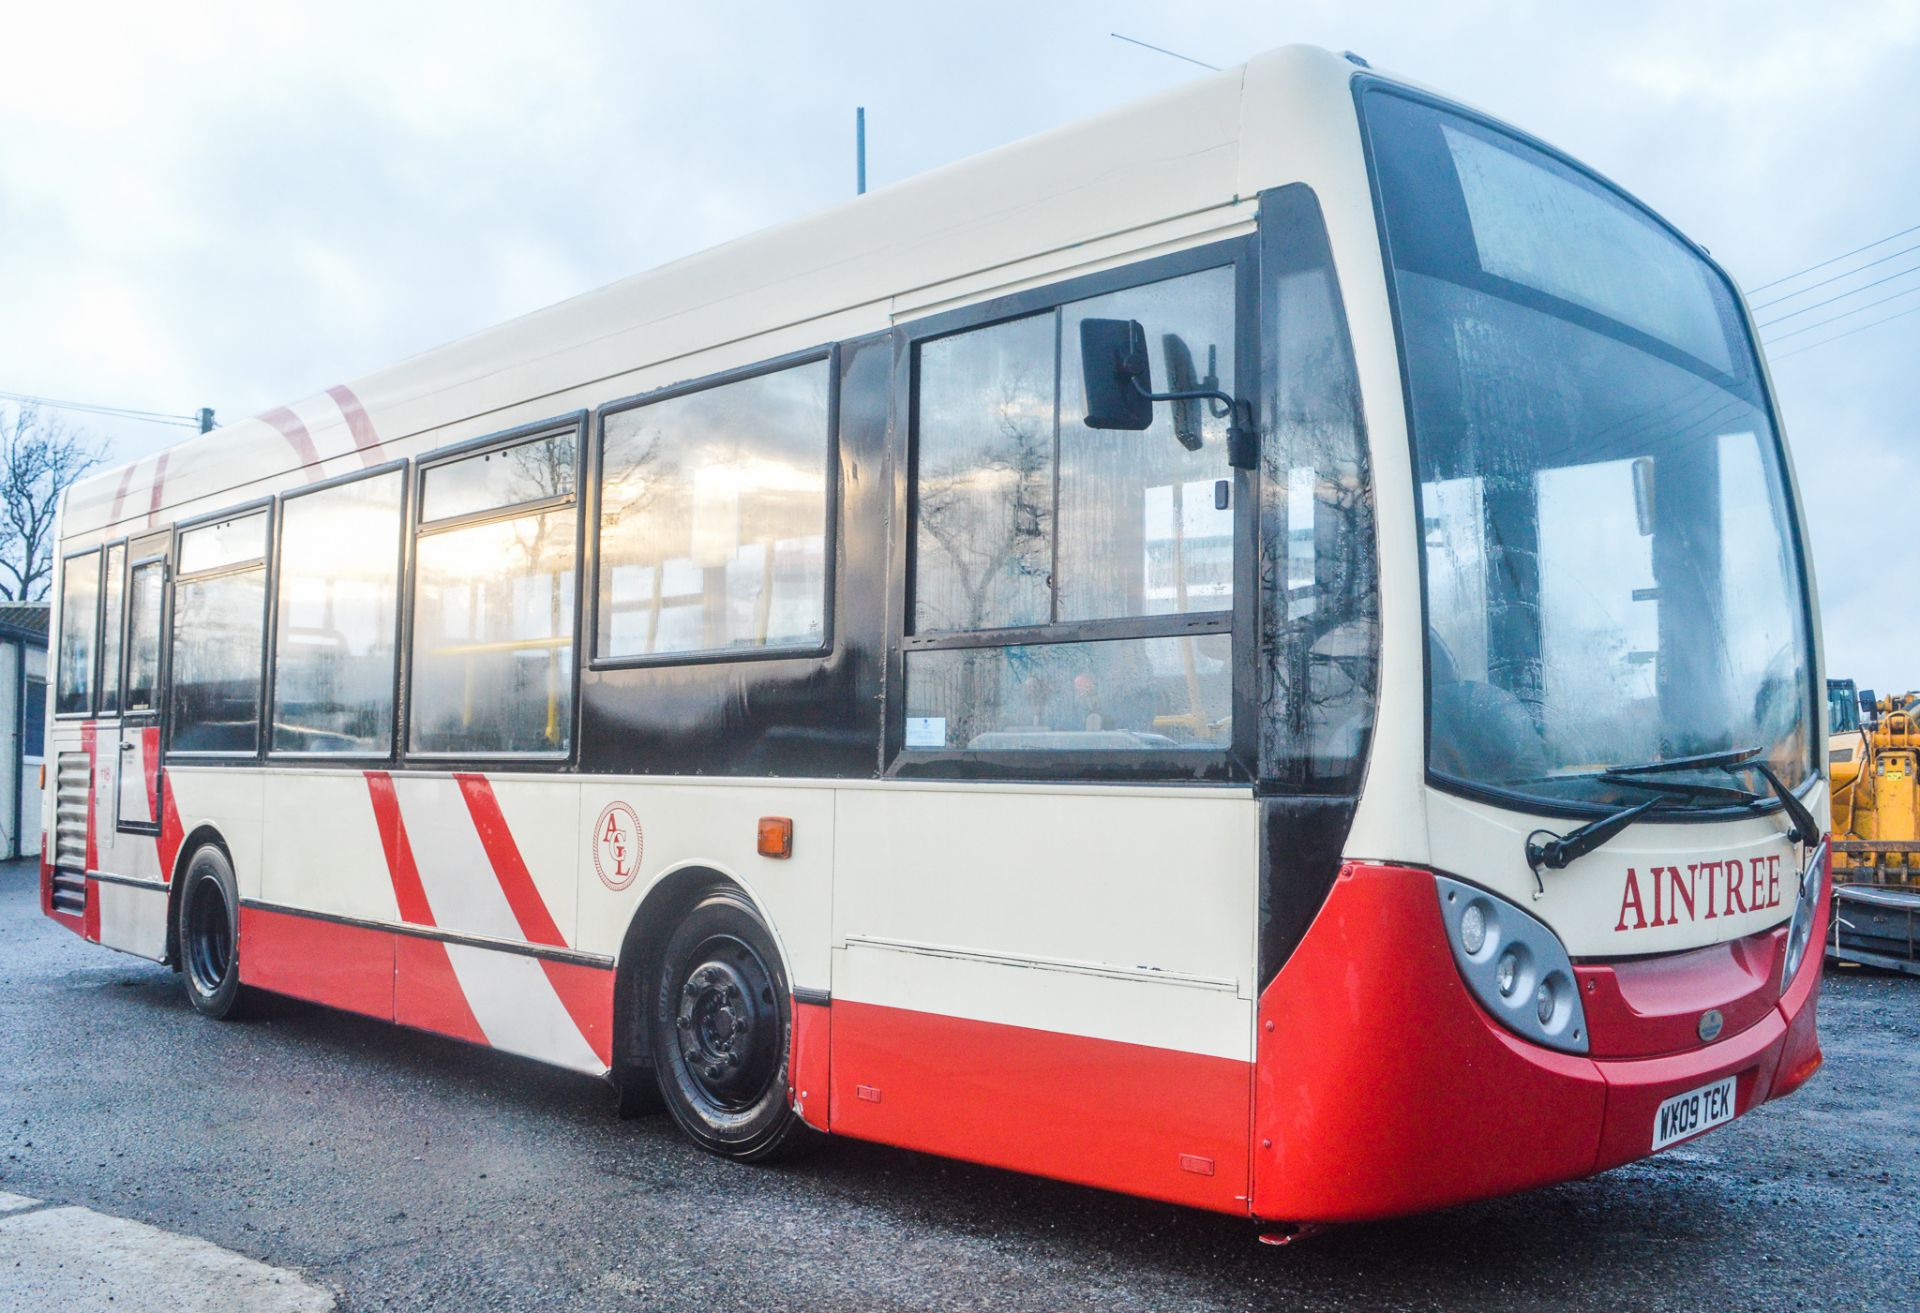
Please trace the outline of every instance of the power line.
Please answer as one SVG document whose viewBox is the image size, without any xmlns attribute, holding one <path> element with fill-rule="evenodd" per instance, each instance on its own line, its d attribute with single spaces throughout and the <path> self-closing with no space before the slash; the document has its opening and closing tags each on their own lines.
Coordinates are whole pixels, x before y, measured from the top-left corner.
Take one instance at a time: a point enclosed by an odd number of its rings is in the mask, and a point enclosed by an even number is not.
<svg viewBox="0 0 1920 1313">
<path fill-rule="evenodd" d="M 1757 326 L 1764 329 L 1811 311 L 1847 298 L 1920 270 L 1920 264 L 1916 264 L 1843 293 L 1812 303 L 1768 321 L 1760 322 Z"/>
<path fill-rule="evenodd" d="M 1894 320 L 1920 312 L 1920 306 L 1915 306 L 1888 316 L 1853 327 L 1829 338 L 1798 346 L 1790 351 L 1769 357 L 1771 361 L 1777 362 Z"/>
<path fill-rule="evenodd" d="M 1213 71 L 1221 71 L 1220 67 L 1150 43 L 1115 32 L 1109 32 L 1112 37 Z"/>
<path fill-rule="evenodd" d="M 1850 251 L 1835 256 L 1766 283 L 1747 289 L 1748 295 L 1782 284 L 1895 239 L 1916 232 L 1920 232 L 1920 224 L 1888 235 Z"/>
<path fill-rule="evenodd" d="M 1756 310 L 1783 303 L 1811 291 L 1885 263 L 1900 256 L 1920 251 L 1920 244 L 1916 244 L 1813 283 L 1791 292 L 1764 302 L 1753 304 L 1751 308 Z"/>
<path fill-rule="evenodd" d="M 0 399 L 27 405 L 39 406 L 152 423 L 197 428 L 203 425 L 200 417 L 148 411 L 88 403 L 65 401 L 37 395 L 0 391 Z"/>
<path fill-rule="evenodd" d="M 1915 286 L 1851 309 L 1841 313 L 1763 341 L 1763 345 L 1771 345 L 1786 339 L 1851 316 L 1865 310 L 1920 291 L 1920 286 Z"/>
</svg>

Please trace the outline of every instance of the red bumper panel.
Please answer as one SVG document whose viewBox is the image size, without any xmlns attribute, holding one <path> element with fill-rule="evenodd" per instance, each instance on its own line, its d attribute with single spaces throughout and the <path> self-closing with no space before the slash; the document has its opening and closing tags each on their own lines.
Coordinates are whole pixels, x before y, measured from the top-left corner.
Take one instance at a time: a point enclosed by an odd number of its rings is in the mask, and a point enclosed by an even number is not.
<svg viewBox="0 0 1920 1313">
<path fill-rule="evenodd" d="M 1312 928 L 1261 998 L 1253 1148 L 1253 1208 L 1259 1217 L 1297 1221 L 1350 1221 L 1404 1214 L 1572 1179 L 1649 1154 L 1656 1110 L 1666 1098 L 1735 1074 L 1737 1113 L 1792 1089 L 1819 1065 L 1813 1014 L 1820 970 L 1817 955 L 1805 964 L 1784 998 L 1751 1008 L 1757 954 L 1778 953 L 1770 931 L 1759 946 L 1704 957 L 1700 979 L 1649 971 L 1616 994 L 1644 1011 L 1644 1028 L 1635 1027 L 1627 1010 L 1612 1014 L 1606 1044 L 1616 1051 L 1651 1051 L 1672 1040 L 1683 1002 L 1716 996 L 1755 1016 L 1737 1034 L 1664 1057 L 1624 1060 L 1564 1054 L 1522 1041 L 1488 1018 L 1458 978 L 1430 872 L 1354 863 L 1343 870 Z M 1764 964 L 1769 994 L 1779 966 Z M 1813 931 L 1816 947 L 1825 926 L 1824 914 Z"/>
<path fill-rule="evenodd" d="M 1635 961 L 1575 967 L 1582 989 L 1593 1057 L 1601 1059 L 1650 1057 L 1706 1048 L 1698 1033 L 1699 1017 L 1709 1009 L 1719 1009 L 1723 1018 L 1722 1037 L 1736 1036 L 1775 1013 L 1787 934 L 1784 926 L 1736 940 L 1684 953 Z"/>
</svg>

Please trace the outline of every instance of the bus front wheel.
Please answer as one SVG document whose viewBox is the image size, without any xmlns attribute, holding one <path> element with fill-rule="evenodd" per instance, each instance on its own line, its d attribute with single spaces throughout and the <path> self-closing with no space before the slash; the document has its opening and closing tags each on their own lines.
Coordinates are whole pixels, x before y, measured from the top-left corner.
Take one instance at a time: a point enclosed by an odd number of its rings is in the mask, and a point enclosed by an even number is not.
<svg viewBox="0 0 1920 1313">
<path fill-rule="evenodd" d="M 766 1161 L 790 1151 L 808 1131 L 788 1100 L 791 1009 L 788 986 L 772 936 L 747 899 L 736 890 L 721 888 L 704 895 L 684 916 L 660 952 L 648 1020 L 654 1064 L 662 1099 L 680 1129 L 703 1150 L 740 1161 Z"/>
<path fill-rule="evenodd" d="M 214 1019 L 228 1019 L 240 1015 L 244 1002 L 238 967 L 238 901 L 236 877 L 225 854 L 216 846 L 208 845 L 196 850 L 187 866 L 177 900 L 177 939 L 181 974 L 189 999 L 196 1010 Z"/>
</svg>

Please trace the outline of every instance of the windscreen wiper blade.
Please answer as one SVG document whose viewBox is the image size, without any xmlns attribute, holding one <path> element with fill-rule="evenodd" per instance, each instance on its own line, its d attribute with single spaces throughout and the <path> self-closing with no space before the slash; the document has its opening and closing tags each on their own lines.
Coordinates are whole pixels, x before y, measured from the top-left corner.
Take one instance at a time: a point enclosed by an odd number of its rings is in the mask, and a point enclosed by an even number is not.
<svg viewBox="0 0 1920 1313">
<path fill-rule="evenodd" d="M 1667 774 L 1691 770 L 1726 769 L 1748 763 L 1759 756 L 1761 750 L 1758 746 L 1620 766 L 1611 766 L 1602 774 L 1628 776 Z"/>
<path fill-rule="evenodd" d="M 1544 829 L 1534 831 L 1526 840 L 1525 857 L 1536 878 L 1536 899 L 1544 895 L 1543 869 L 1563 869 L 1577 859 L 1600 847 L 1651 811 L 1668 803 L 1671 799 L 1662 793 L 1644 803 L 1621 809 L 1560 836 Z"/>
<path fill-rule="evenodd" d="M 1750 806 L 1764 801 L 1764 795 L 1742 788 L 1701 782 L 1664 780 L 1648 775 L 1621 775 L 1609 770 L 1596 777 L 1604 782 L 1667 794 L 1743 806 Z"/>
</svg>

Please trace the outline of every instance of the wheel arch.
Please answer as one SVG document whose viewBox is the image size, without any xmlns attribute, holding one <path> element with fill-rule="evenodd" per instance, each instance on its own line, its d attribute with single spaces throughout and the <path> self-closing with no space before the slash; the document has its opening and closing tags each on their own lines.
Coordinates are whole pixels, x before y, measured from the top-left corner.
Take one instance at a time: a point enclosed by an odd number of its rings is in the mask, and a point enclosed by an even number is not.
<svg viewBox="0 0 1920 1313">
<path fill-rule="evenodd" d="M 203 846 L 217 847 L 231 867 L 234 862 L 232 850 L 224 836 L 214 825 L 203 823 L 186 835 L 176 852 L 171 870 L 168 874 L 168 894 L 166 928 L 165 964 L 178 971 L 181 966 L 178 941 L 179 899 L 184 875 L 194 856 Z"/>
</svg>

